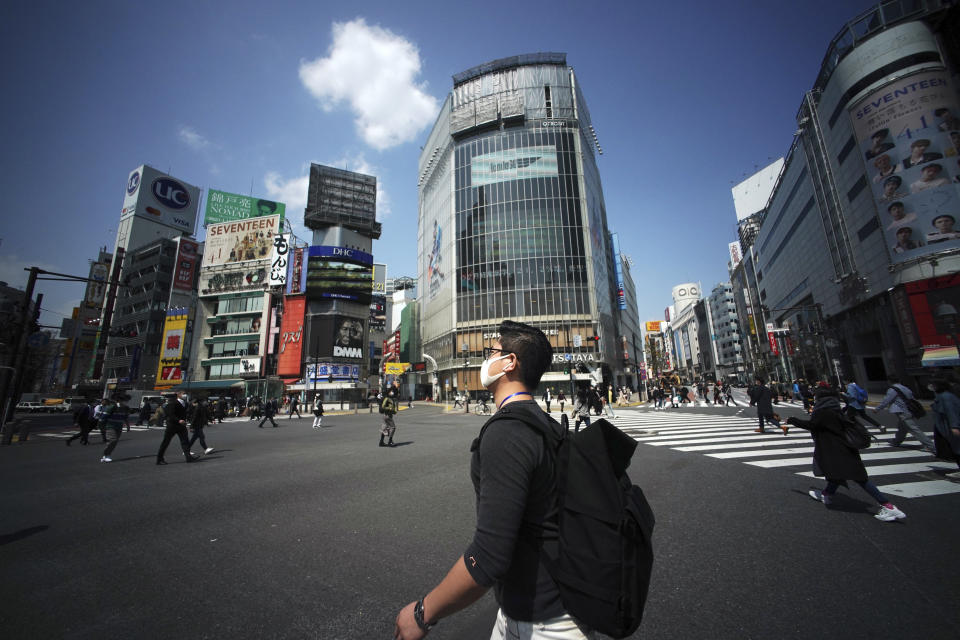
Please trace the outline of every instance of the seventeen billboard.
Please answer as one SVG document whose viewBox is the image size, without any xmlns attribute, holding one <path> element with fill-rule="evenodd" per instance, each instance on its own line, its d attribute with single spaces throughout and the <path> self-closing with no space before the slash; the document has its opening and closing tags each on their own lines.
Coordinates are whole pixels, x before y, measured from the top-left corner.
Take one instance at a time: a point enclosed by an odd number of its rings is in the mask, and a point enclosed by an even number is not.
<svg viewBox="0 0 960 640">
<path fill-rule="evenodd" d="M 269 260 L 274 248 L 274 238 L 280 228 L 280 215 L 275 215 L 230 222 L 208 225 L 202 265 L 206 267 L 218 265 L 226 265 L 252 261 Z"/>
<path fill-rule="evenodd" d="M 923 256 L 960 247 L 960 126 L 960 104 L 946 72 L 925 72 L 911 75 L 886 85 L 855 105 L 850 112 L 855 134 L 866 166 L 879 221 L 892 263 L 899 263 Z"/>
</svg>

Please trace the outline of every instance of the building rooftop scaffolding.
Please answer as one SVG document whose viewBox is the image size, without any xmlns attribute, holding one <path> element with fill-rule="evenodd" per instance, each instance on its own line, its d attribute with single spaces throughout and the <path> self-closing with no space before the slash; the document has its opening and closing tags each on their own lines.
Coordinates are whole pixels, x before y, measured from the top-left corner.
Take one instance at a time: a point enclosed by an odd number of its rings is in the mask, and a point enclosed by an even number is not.
<svg viewBox="0 0 960 640">
<path fill-rule="evenodd" d="M 566 66 L 566 54 L 553 52 L 539 52 L 541 53 L 524 54 L 502 58 L 484 63 L 462 72 L 452 75 L 454 86 L 455 86 L 477 77 L 500 70 L 503 70 L 525 65 L 548 64 Z"/>
</svg>

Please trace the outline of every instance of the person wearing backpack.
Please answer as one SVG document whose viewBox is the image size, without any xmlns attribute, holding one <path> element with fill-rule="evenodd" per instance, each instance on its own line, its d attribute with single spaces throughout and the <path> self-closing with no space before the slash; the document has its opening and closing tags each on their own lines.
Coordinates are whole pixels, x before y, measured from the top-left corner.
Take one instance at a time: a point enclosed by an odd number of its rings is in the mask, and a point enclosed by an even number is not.
<svg viewBox="0 0 960 640">
<path fill-rule="evenodd" d="M 380 412 L 383 416 L 383 420 L 380 435 L 379 446 L 382 447 L 388 446 L 393 448 L 395 445 L 393 440 L 396 429 L 396 425 L 393 417 L 398 411 L 397 403 L 394 397 L 394 390 L 391 389 L 381 403 Z M 388 442 L 384 443 L 384 437 L 388 437 Z"/>
<path fill-rule="evenodd" d="M 543 332 L 531 326 L 507 320 L 499 326 L 499 340 L 485 350 L 480 373 L 481 384 L 492 392 L 498 412 L 488 421 L 472 448 L 470 475 L 475 489 L 477 521 L 474 536 L 463 555 L 456 560 L 445 578 L 422 598 L 405 606 L 396 617 L 394 638 L 401 640 L 420 640 L 437 622 L 477 601 L 492 587 L 499 609 L 490 640 L 511 638 L 540 639 L 581 639 L 595 637 L 565 610 L 559 589 L 541 558 L 544 549 L 557 547 L 558 537 L 554 458 L 548 450 L 545 437 L 514 415 L 542 421 L 545 428 L 553 429 L 557 440 L 562 434 L 558 424 L 541 410 L 531 394 L 552 362 L 552 348 Z"/>
<path fill-rule="evenodd" d="M 928 388 L 937 394 L 932 406 L 935 419 L 934 441 L 937 449 L 937 457 L 948 460 L 952 459 L 960 468 L 960 399 L 952 390 L 950 385 L 946 380 L 937 379 Z M 960 470 L 950 473 L 946 473 L 945 477 L 954 480 L 960 480 Z"/>
<path fill-rule="evenodd" d="M 898 427 L 893 439 L 888 443 L 892 446 L 899 447 L 907 435 L 908 431 L 920 442 L 923 448 L 935 454 L 934 442 L 921 428 L 915 418 L 922 416 L 923 409 L 915 399 L 912 391 L 900 382 L 899 378 L 891 375 L 888 379 L 890 386 L 883 400 L 877 407 L 877 411 L 887 409 L 898 418 Z"/>
<path fill-rule="evenodd" d="M 792 417 L 787 420 L 790 425 L 810 431 L 814 441 L 813 464 L 813 475 L 826 478 L 828 484 L 820 491 L 811 489 L 807 495 L 827 506 L 831 505 L 838 488 L 849 480 L 856 482 L 881 505 L 879 511 L 874 517 L 881 521 L 888 522 L 905 518 L 905 513 L 890 502 L 869 479 L 858 449 L 850 447 L 844 436 L 845 425 L 850 419 L 843 415 L 837 391 L 829 387 L 828 383 L 822 383 L 815 396 L 813 411 L 809 420 Z"/>
<path fill-rule="evenodd" d="M 867 392 L 854 381 L 850 380 L 846 387 L 846 392 L 842 398 L 847 402 L 846 413 L 850 419 L 855 420 L 858 416 L 878 429 L 882 433 L 886 433 L 886 428 L 872 417 L 867 414 L 865 410 L 865 404 L 868 398 Z"/>
</svg>

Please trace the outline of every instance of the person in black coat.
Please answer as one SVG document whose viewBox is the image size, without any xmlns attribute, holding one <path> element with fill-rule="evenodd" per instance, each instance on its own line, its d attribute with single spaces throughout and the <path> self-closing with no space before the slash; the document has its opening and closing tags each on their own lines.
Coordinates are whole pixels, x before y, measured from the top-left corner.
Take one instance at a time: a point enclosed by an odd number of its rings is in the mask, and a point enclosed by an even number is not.
<svg viewBox="0 0 960 640">
<path fill-rule="evenodd" d="M 277 410 L 277 405 L 275 400 L 267 399 L 263 406 L 263 417 L 258 426 L 259 428 L 263 428 L 263 424 L 269 419 L 275 429 L 278 426 L 274 420 L 274 416 Z"/>
<path fill-rule="evenodd" d="M 193 431 L 193 435 L 189 442 L 188 446 L 192 448 L 192 446 L 198 439 L 205 454 L 211 453 L 214 449 L 207 446 L 204 432 L 204 428 L 209 421 L 209 412 L 208 405 L 195 399 L 192 401 L 193 410 L 190 419 L 190 427 Z"/>
<path fill-rule="evenodd" d="M 182 447 L 186 462 L 195 462 L 195 457 L 190 450 L 187 428 L 187 414 L 185 402 L 175 393 L 165 394 L 168 402 L 164 405 L 165 427 L 164 435 L 159 451 L 158 449 L 156 465 L 165 465 L 164 454 L 170 442 L 175 434 L 179 439 Z"/>
<path fill-rule="evenodd" d="M 810 490 L 808 496 L 829 506 L 838 488 L 849 480 L 855 481 L 878 502 L 880 509 L 875 518 L 882 521 L 892 521 L 905 518 L 905 514 L 889 501 L 869 479 L 858 450 L 847 445 L 843 435 L 847 419 L 843 414 L 837 391 L 822 383 L 817 392 L 811 418 L 807 420 L 792 417 L 787 420 L 789 424 L 809 431 L 814 441 L 813 472 L 817 477 L 826 477 L 827 483 L 822 491 Z"/>
<path fill-rule="evenodd" d="M 775 415 L 772 406 L 772 392 L 764 383 L 763 378 L 756 378 L 754 387 L 752 387 L 748 393 L 751 406 L 756 406 L 759 423 L 759 428 L 753 431 L 757 433 L 765 433 L 765 421 L 770 423 L 779 428 L 783 429 L 778 419 Z"/>
</svg>

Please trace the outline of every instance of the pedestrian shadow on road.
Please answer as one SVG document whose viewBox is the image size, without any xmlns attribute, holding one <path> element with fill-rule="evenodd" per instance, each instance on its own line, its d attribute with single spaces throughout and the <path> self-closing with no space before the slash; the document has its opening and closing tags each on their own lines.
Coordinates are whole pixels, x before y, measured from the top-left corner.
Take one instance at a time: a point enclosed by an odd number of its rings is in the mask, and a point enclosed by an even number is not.
<svg viewBox="0 0 960 640">
<path fill-rule="evenodd" d="M 405 441 L 401 442 L 395 442 L 392 447 L 393 448 L 405 446 L 410 445 L 414 443 L 414 441 Z"/>
<path fill-rule="evenodd" d="M 40 533 L 49 529 L 49 525 L 40 525 L 38 526 L 31 527 L 9 534 L 0 534 L 0 546 L 2 546 L 28 537 L 37 533 Z"/>
<path fill-rule="evenodd" d="M 840 511 L 850 513 L 866 513 L 871 514 L 874 512 L 870 510 L 871 504 L 860 500 L 838 491 L 833 497 L 831 504 L 826 506 L 826 509 L 830 511 Z M 802 490 L 795 489 L 793 491 L 805 497 L 806 501 L 813 502 L 808 493 Z M 819 491 L 822 487 L 811 486 L 810 489 Z"/>
</svg>

